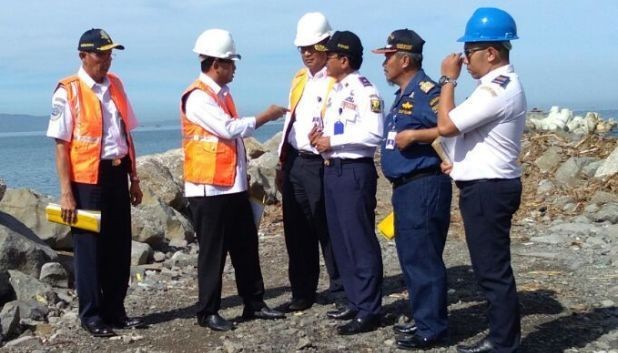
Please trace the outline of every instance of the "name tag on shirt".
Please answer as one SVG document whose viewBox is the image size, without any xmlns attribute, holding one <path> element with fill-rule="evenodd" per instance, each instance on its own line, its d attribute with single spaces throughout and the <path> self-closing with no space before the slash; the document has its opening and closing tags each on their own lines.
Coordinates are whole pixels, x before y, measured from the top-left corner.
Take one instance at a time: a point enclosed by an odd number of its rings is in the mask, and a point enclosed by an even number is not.
<svg viewBox="0 0 618 353">
<path fill-rule="evenodd" d="M 385 149 L 389 150 L 393 150 L 395 147 L 395 139 L 397 132 L 395 131 L 389 131 L 387 135 L 387 138 L 385 144 Z"/>
</svg>

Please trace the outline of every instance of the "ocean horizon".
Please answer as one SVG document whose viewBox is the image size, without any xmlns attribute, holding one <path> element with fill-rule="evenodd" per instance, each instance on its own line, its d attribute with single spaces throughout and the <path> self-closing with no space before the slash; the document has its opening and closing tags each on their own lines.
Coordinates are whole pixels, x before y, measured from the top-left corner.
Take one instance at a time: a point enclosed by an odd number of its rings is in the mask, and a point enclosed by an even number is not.
<svg viewBox="0 0 618 353">
<path fill-rule="evenodd" d="M 3 120 L 0 116 L 0 167 L 1 165 L 0 176 L 9 188 L 25 188 L 32 189 L 39 193 L 57 198 L 59 194 L 59 187 L 55 164 L 54 140 L 46 136 L 46 130 L 33 130 L 31 122 L 23 123 L 20 130 L 19 124 L 12 123 L 9 129 L 2 125 Z M 133 134 L 137 157 L 164 152 L 174 149 L 181 148 L 180 122 L 161 121 L 159 122 L 146 122 L 134 130 Z M 264 142 L 283 129 L 283 118 L 266 124 L 256 130 L 253 136 L 260 142 Z M 44 125 L 47 128 L 47 119 L 43 119 Z"/>
</svg>

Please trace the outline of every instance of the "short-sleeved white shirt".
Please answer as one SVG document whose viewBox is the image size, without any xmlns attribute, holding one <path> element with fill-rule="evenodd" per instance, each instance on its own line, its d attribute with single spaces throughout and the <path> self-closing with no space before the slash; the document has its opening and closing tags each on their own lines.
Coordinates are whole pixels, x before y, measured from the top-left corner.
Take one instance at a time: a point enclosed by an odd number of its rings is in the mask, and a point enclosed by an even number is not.
<svg viewBox="0 0 618 353">
<path fill-rule="evenodd" d="M 511 65 L 505 65 L 490 72 L 481 78 L 478 86 L 468 98 L 449 113 L 449 117 L 461 133 L 455 137 L 446 139 L 453 163 L 453 168 L 450 174 L 455 181 L 462 181 L 482 179 L 508 179 L 520 177 L 521 171 L 518 159 L 521 148 L 521 140 L 524 128 L 527 105 L 525 95 L 517 74 Z"/>
<path fill-rule="evenodd" d="M 106 77 L 103 83 L 97 83 L 80 67 L 77 75 L 87 86 L 91 88 L 101 103 L 103 119 L 103 129 L 101 159 L 108 159 L 123 158 L 128 152 L 128 146 L 125 131 L 122 126 L 123 124 L 120 114 L 111 98 L 109 81 Z M 74 121 L 70 107 L 67 103 L 67 93 L 65 87 L 59 87 L 54 93 L 52 99 L 52 112 L 48 126 L 47 136 L 69 142 L 72 140 Z M 130 103 L 127 98 L 128 111 L 126 131 L 132 131 L 138 124 Z"/>
<path fill-rule="evenodd" d="M 247 163 L 244 144 L 242 138 L 251 136 L 255 130 L 256 121 L 255 117 L 246 117 L 234 119 L 221 108 L 216 100 L 203 91 L 196 89 L 191 92 L 186 101 L 185 110 L 187 119 L 207 130 L 221 139 L 235 140 L 237 157 L 235 183 L 229 187 L 205 184 L 197 184 L 185 181 L 185 197 L 205 197 L 242 192 L 248 189 L 247 176 Z M 198 78 L 208 86 L 222 99 L 231 92 L 227 86 L 220 86 L 208 76 L 202 73 Z"/>
<path fill-rule="evenodd" d="M 322 154 L 324 159 L 334 158 L 353 159 L 368 157 L 373 158 L 376 148 L 382 141 L 383 126 L 382 101 L 376 88 L 364 77 L 357 72 L 352 72 L 339 82 L 335 83 L 327 98 L 327 106 L 324 115 L 324 136 L 330 136 L 331 149 Z M 343 125 L 343 133 L 335 134 L 335 124 Z"/>
</svg>

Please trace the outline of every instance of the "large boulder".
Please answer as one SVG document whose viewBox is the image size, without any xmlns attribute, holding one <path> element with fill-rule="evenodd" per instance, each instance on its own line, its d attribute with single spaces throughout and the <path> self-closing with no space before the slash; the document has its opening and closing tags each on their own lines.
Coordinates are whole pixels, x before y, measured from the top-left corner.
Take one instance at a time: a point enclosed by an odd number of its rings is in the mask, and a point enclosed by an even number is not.
<svg viewBox="0 0 618 353">
<path fill-rule="evenodd" d="M 278 152 L 278 147 L 283 135 L 283 132 L 279 132 L 262 144 L 265 151 L 269 151 L 274 153 L 277 154 Z"/>
<path fill-rule="evenodd" d="M 253 137 L 249 137 L 244 139 L 244 143 L 246 152 L 249 159 L 254 159 L 259 157 L 268 151 L 264 148 L 264 147 L 258 140 Z"/>
<path fill-rule="evenodd" d="M 267 204 L 271 204 L 276 202 L 276 188 L 275 181 L 276 167 L 278 163 L 278 157 L 276 152 L 270 151 L 255 159 L 249 161 L 248 173 L 250 177 L 250 192 L 251 196 Z"/>
<path fill-rule="evenodd" d="M 596 159 L 592 157 L 571 157 L 559 167 L 555 174 L 555 179 L 559 184 L 572 187 L 577 185 L 582 182 L 582 177 L 581 173 L 582 169 L 591 163 L 596 162 Z"/>
<path fill-rule="evenodd" d="M 24 301 L 28 301 L 33 300 L 46 305 L 56 303 L 58 299 L 56 294 L 50 284 L 41 282 L 36 278 L 22 272 L 14 270 L 9 270 L 10 282 L 15 292 L 17 300 Z"/>
<path fill-rule="evenodd" d="M 49 203 L 54 201 L 50 198 L 28 189 L 7 189 L 3 198 L 0 202 L 0 211 L 11 215 L 22 223 L 41 239 L 51 247 L 55 249 L 71 249 L 72 245 L 69 227 L 47 221 L 45 214 L 45 207 Z"/>
<path fill-rule="evenodd" d="M 182 214 L 171 207 L 159 201 L 159 202 L 132 209 L 132 230 L 133 240 L 148 244 L 158 250 L 162 248 L 165 243 L 173 244 L 177 242 L 188 242 L 194 239 L 194 231 L 190 221 L 183 216 Z"/>
<path fill-rule="evenodd" d="M 170 168 L 166 163 L 175 163 L 178 158 L 176 150 L 172 150 L 163 154 L 140 157 L 137 162 L 138 174 L 141 180 L 140 185 L 144 195 L 142 203 L 146 205 L 157 204 L 159 201 L 180 211 L 186 207 L 186 201 L 183 195 L 182 185 L 176 182 L 174 176 L 175 171 L 174 167 Z M 174 158 L 167 156 L 167 154 L 177 156 Z"/>
<path fill-rule="evenodd" d="M 54 261 L 58 258 L 57 253 L 36 236 L 37 235 L 18 220 L 10 215 L 0 212 L 0 271 L 13 270 L 18 270 L 37 277 L 39 276 L 41 267 L 47 262 Z"/>
<path fill-rule="evenodd" d="M 140 265 L 147 264 L 153 256 L 153 250 L 148 244 L 139 242 L 133 241 L 131 251 L 131 266 L 136 266 Z"/>
<path fill-rule="evenodd" d="M 538 167 L 541 172 L 550 172 L 556 167 L 560 164 L 562 152 L 563 152 L 561 148 L 557 146 L 551 146 L 538 158 L 533 163 Z"/>
<path fill-rule="evenodd" d="M 597 169 L 595 174 L 595 178 L 604 178 L 613 176 L 618 173 L 618 145 L 609 156 L 605 160 L 601 166 Z"/>
</svg>

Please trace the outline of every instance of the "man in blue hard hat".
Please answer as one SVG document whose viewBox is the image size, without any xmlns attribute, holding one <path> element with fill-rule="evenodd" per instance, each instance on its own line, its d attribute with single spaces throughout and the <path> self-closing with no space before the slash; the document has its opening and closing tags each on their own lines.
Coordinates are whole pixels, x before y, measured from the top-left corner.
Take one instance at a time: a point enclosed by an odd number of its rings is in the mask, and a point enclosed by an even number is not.
<svg viewBox="0 0 618 353">
<path fill-rule="evenodd" d="M 398 29 L 389 34 L 386 46 L 372 51 L 378 54 L 384 54 L 383 68 L 387 80 L 399 87 L 392 105 L 385 119 L 381 157 L 382 171 L 393 187 L 392 202 L 395 215 L 396 248 L 409 296 L 410 308 L 414 323 L 396 324 L 393 328 L 396 333 L 404 336 L 396 338 L 397 347 L 404 349 L 427 348 L 441 344 L 447 333 L 447 283 L 446 268 L 442 257 L 449 225 L 452 187 L 450 178 L 440 171 L 440 159 L 431 146 L 431 142 L 438 136 L 436 113 L 441 89 L 422 69 L 424 39 L 411 29 Z"/>
<path fill-rule="evenodd" d="M 515 22 L 509 14 L 497 8 L 478 8 L 467 23 L 464 36 L 457 41 L 464 42 L 464 54 L 453 53 L 447 56 L 442 62 L 440 83 L 442 87 L 438 112 L 438 128 L 440 135 L 450 137 L 447 144 L 452 163 L 443 163 L 441 168 L 453 178 L 460 192 L 459 204 L 463 220 L 472 266 L 478 283 L 489 304 L 489 335 L 472 345 L 456 347 L 459 353 L 495 352 L 500 353 L 515 352 L 519 349 L 521 335 L 519 302 L 511 264 L 510 247 L 510 231 L 512 217 L 519 207 L 522 188 L 520 179 L 521 168 L 517 161 L 521 148 L 521 139 L 524 128 L 527 107 L 524 93 L 518 77 L 509 61 L 510 41 L 518 39 Z M 455 107 L 453 94 L 464 62 L 471 76 L 480 81 L 478 86 L 464 102 Z"/>
</svg>

